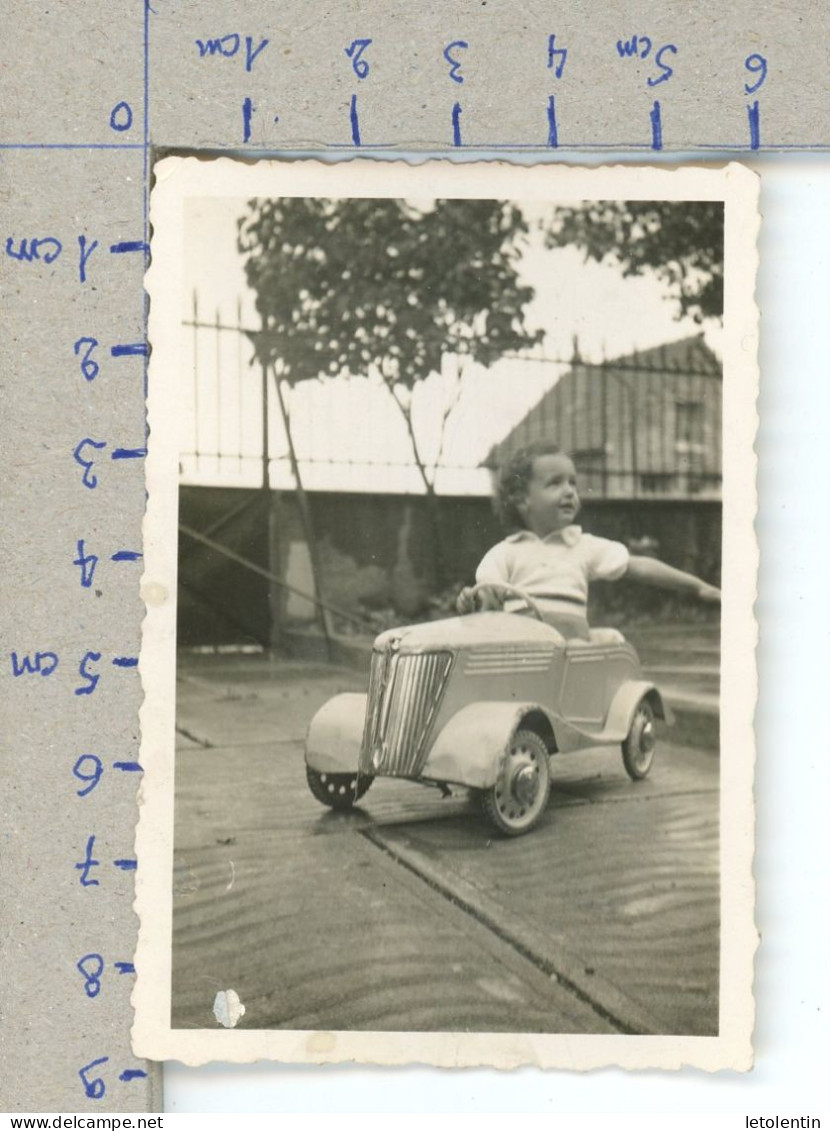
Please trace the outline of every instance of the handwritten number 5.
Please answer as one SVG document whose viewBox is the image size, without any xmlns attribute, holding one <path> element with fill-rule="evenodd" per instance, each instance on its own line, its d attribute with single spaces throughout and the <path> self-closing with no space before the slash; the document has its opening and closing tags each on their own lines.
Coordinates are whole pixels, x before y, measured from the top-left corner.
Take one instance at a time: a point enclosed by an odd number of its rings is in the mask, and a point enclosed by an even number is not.
<svg viewBox="0 0 830 1131">
<path fill-rule="evenodd" d="M 744 85 L 745 94 L 754 94 L 764 83 L 767 76 L 768 66 L 767 59 L 763 56 L 757 53 L 752 53 L 744 61 L 745 68 L 750 72 L 760 76 L 755 83 L 751 84 L 748 83 Z"/>
<path fill-rule="evenodd" d="M 462 85 L 465 78 L 460 74 L 461 64 L 461 60 L 455 58 L 450 54 L 454 48 L 467 49 L 470 45 L 465 41 L 459 40 L 452 42 L 445 47 L 443 54 L 444 58 L 450 67 L 449 76 L 451 80 Z"/>
</svg>

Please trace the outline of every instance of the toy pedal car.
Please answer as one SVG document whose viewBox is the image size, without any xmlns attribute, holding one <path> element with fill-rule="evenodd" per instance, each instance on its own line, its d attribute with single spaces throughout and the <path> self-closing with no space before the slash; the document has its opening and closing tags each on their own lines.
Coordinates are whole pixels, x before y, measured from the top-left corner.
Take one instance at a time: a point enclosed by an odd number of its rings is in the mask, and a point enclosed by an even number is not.
<svg viewBox="0 0 830 1131">
<path fill-rule="evenodd" d="M 375 639 L 367 694 L 342 693 L 329 700 L 311 720 L 306 743 L 306 769 L 310 790 L 319 801 L 335 809 L 349 809 L 364 795 L 376 777 L 402 778 L 443 787 L 453 783 L 476 790 L 486 816 L 500 832 L 515 837 L 532 829 L 545 813 L 551 784 L 549 757 L 598 746 L 621 744 L 623 763 L 632 780 L 644 779 L 651 767 L 655 746 L 655 717 L 673 721 L 655 685 L 643 678 L 636 650 L 614 629 L 592 629 L 589 640 L 567 640 L 544 620 L 534 599 L 510 586 L 476 586 L 473 591 L 497 588 L 523 600 L 536 617 L 503 612 L 484 612 L 385 631 Z"/>
</svg>

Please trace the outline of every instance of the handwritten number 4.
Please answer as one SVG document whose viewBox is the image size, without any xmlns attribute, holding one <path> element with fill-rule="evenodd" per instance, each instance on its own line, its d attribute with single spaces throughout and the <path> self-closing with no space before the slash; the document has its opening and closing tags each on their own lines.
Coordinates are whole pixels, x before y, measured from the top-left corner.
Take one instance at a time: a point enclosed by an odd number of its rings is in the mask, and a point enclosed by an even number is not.
<svg viewBox="0 0 830 1131">
<path fill-rule="evenodd" d="M 752 53 L 744 61 L 745 68 L 750 72 L 760 76 L 755 83 L 751 84 L 748 83 L 744 85 L 745 94 L 754 94 L 764 83 L 767 76 L 768 66 L 767 59 L 763 56 L 757 53 Z"/>
<path fill-rule="evenodd" d="M 548 41 L 548 60 L 547 67 L 554 70 L 554 74 L 557 79 L 561 78 L 567 58 L 567 49 L 563 48 L 557 48 L 555 44 L 556 34 L 550 34 Z"/>
</svg>

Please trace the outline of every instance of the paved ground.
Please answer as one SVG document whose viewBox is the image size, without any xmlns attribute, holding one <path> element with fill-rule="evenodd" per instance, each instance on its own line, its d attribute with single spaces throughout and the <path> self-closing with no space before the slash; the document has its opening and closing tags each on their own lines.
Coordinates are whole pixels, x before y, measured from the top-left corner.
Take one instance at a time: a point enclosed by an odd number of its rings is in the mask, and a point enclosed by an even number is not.
<svg viewBox="0 0 830 1131">
<path fill-rule="evenodd" d="M 336 691 L 362 689 L 360 674 L 328 665 L 222 656 L 183 658 L 179 681 L 173 971 L 174 1027 L 213 1027 L 211 1008 L 217 990 L 234 988 L 247 1008 L 242 1027 L 607 1033 L 632 1032 L 711 1034 L 717 1031 L 718 973 L 718 761 L 713 751 L 663 742 L 651 777 L 631 784 L 615 751 L 575 755 L 557 764 L 549 811 L 542 825 L 527 837 L 507 841 L 491 834 L 465 790 L 443 800 L 437 791 L 402 782 L 377 781 L 353 814 L 334 814 L 316 802 L 305 787 L 302 742 L 308 719 Z"/>
</svg>

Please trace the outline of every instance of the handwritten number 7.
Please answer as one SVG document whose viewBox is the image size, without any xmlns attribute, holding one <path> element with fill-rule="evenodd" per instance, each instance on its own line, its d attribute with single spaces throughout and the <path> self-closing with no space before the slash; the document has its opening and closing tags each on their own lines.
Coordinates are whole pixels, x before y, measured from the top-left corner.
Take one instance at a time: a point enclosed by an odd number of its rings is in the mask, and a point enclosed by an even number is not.
<svg viewBox="0 0 830 1131">
<path fill-rule="evenodd" d="M 754 94 L 763 84 L 767 76 L 768 66 L 767 59 L 763 56 L 754 52 L 748 56 L 744 62 L 745 68 L 750 72 L 760 76 L 754 84 L 745 83 L 744 88 L 746 94 Z"/>
</svg>

